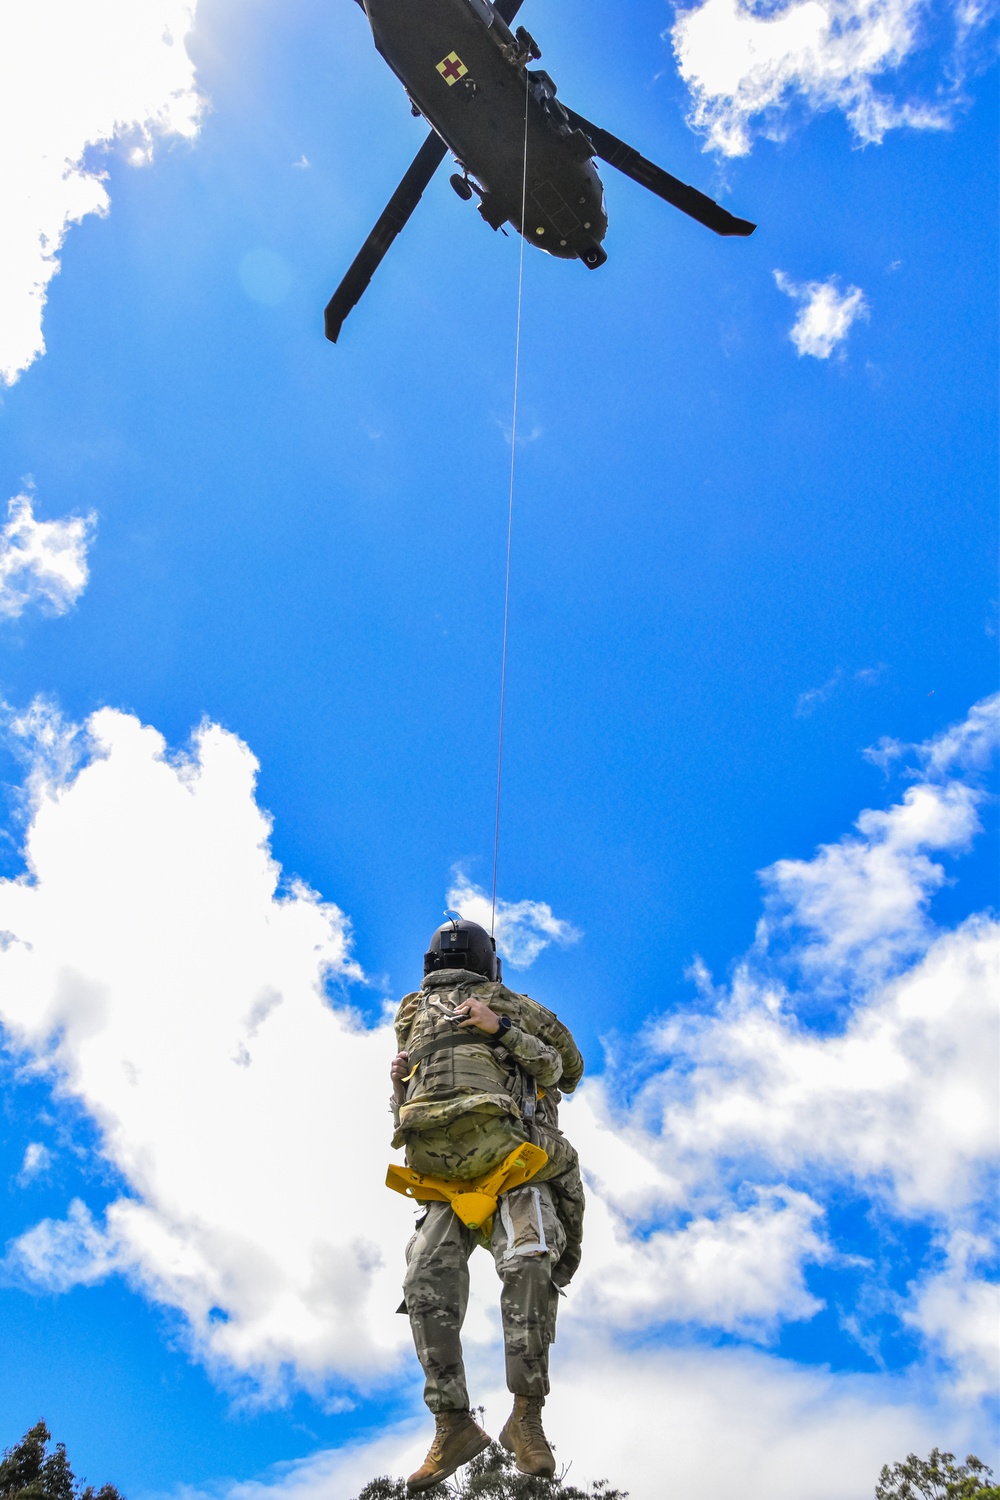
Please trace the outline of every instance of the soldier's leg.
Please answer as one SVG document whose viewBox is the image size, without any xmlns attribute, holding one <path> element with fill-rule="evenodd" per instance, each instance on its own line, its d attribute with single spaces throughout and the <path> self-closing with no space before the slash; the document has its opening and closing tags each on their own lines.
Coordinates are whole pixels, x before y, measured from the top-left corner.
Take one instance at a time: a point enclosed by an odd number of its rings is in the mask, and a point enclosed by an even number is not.
<svg viewBox="0 0 1000 1500">
<path fill-rule="evenodd" d="M 555 1210 L 552 1188 L 545 1182 L 537 1185 L 530 1184 L 503 1195 L 494 1223 L 492 1248 L 497 1269 L 503 1283 L 501 1302 L 508 1389 L 515 1395 L 543 1400 L 549 1390 L 548 1367 L 549 1346 L 554 1340 L 559 1296 L 551 1273 L 566 1248 L 566 1233 Z"/>
<path fill-rule="evenodd" d="M 556 1286 L 562 1288 L 568 1285 L 578 1270 L 582 1256 L 583 1227 L 585 1208 L 585 1196 L 579 1167 L 575 1165 L 559 1176 L 550 1180 L 550 1185 L 557 1213 L 566 1235 L 566 1243 L 562 1256 L 553 1269 L 553 1279 Z"/>
<path fill-rule="evenodd" d="M 404 1296 L 417 1355 L 425 1372 L 425 1402 L 432 1413 L 467 1411 L 470 1405 L 465 1377 L 460 1334 L 468 1304 L 469 1284 L 468 1260 L 477 1237 L 463 1225 L 447 1203 L 431 1203 L 407 1248 L 407 1268 L 404 1280 Z"/>
<path fill-rule="evenodd" d="M 547 1152 L 549 1159 L 535 1182 L 549 1183 L 554 1196 L 555 1207 L 566 1234 L 566 1243 L 560 1262 L 554 1266 L 554 1282 L 561 1288 L 567 1286 L 577 1271 L 581 1262 L 585 1198 L 577 1152 L 559 1129 L 543 1121 L 535 1126 L 535 1141 Z"/>
</svg>

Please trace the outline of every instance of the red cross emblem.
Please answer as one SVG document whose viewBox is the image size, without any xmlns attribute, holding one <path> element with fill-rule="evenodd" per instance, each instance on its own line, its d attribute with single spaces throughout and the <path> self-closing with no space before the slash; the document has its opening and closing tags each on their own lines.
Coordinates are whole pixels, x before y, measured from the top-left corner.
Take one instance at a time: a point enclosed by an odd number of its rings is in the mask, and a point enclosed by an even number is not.
<svg viewBox="0 0 1000 1500">
<path fill-rule="evenodd" d="M 455 52 L 451 53 L 437 65 L 437 70 L 445 80 L 450 87 L 463 78 L 469 70 Z"/>
</svg>

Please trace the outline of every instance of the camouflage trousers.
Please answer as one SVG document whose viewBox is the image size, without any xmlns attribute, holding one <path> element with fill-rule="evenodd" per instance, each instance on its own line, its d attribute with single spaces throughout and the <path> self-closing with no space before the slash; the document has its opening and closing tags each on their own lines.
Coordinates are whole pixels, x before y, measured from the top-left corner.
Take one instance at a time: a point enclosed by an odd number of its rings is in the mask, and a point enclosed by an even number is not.
<svg viewBox="0 0 1000 1500">
<path fill-rule="evenodd" d="M 525 1185 L 502 1196 L 494 1221 L 490 1248 L 502 1283 L 501 1306 L 508 1388 L 514 1395 L 545 1397 L 549 1390 L 548 1368 L 549 1346 L 554 1340 L 559 1294 L 552 1280 L 552 1269 L 565 1250 L 566 1235 L 555 1209 L 551 1187 L 546 1183 Z M 430 1203 L 407 1248 L 404 1294 L 416 1351 L 425 1375 L 424 1399 L 432 1413 L 470 1409 L 460 1336 L 469 1298 L 469 1258 L 482 1236 L 466 1227 L 447 1203 Z"/>
</svg>

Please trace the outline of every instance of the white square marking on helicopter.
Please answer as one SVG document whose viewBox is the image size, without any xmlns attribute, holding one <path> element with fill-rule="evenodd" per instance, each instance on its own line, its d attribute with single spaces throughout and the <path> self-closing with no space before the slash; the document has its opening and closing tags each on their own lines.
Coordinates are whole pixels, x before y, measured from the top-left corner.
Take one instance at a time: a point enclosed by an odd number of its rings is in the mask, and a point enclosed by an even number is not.
<svg viewBox="0 0 1000 1500">
<path fill-rule="evenodd" d="M 455 52 L 451 52 L 444 60 L 437 65 L 437 70 L 445 80 L 450 87 L 463 78 L 469 70 Z"/>
</svg>

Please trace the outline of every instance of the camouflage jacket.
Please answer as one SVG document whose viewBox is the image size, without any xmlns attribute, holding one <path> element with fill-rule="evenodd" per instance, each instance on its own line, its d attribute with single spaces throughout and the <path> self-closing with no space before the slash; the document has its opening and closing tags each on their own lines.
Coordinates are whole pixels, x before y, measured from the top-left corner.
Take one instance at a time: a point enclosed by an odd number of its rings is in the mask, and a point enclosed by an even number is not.
<svg viewBox="0 0 1000 1500">
<path fill-rule="evenodd" d="M 395 1146 L 406 1145 L 407 1162 L 417 1170 L 465 1180 L 485 1173 L 530 1134 L 530 1121 L 536 1088 L 543 1094 L 537 1120 L 558 1131 L 559 1087 L 570 1093 L 582 1078 L 584 1062 L 569 1031 L 554 1014 L 530 998 L 463 970 L 442 970 L 428 975 L 421 990 L 405 996 L 394 1020 L 398 1047 L 410 1055 L 413 1066 L 402 1105 L 394 1102 Z M 480 1033 L 460 1031 L 449 1017 L 454 1008 L 469 998 L 478 998 L 514 1023 L 501 1040 Z"/>
</svg>

